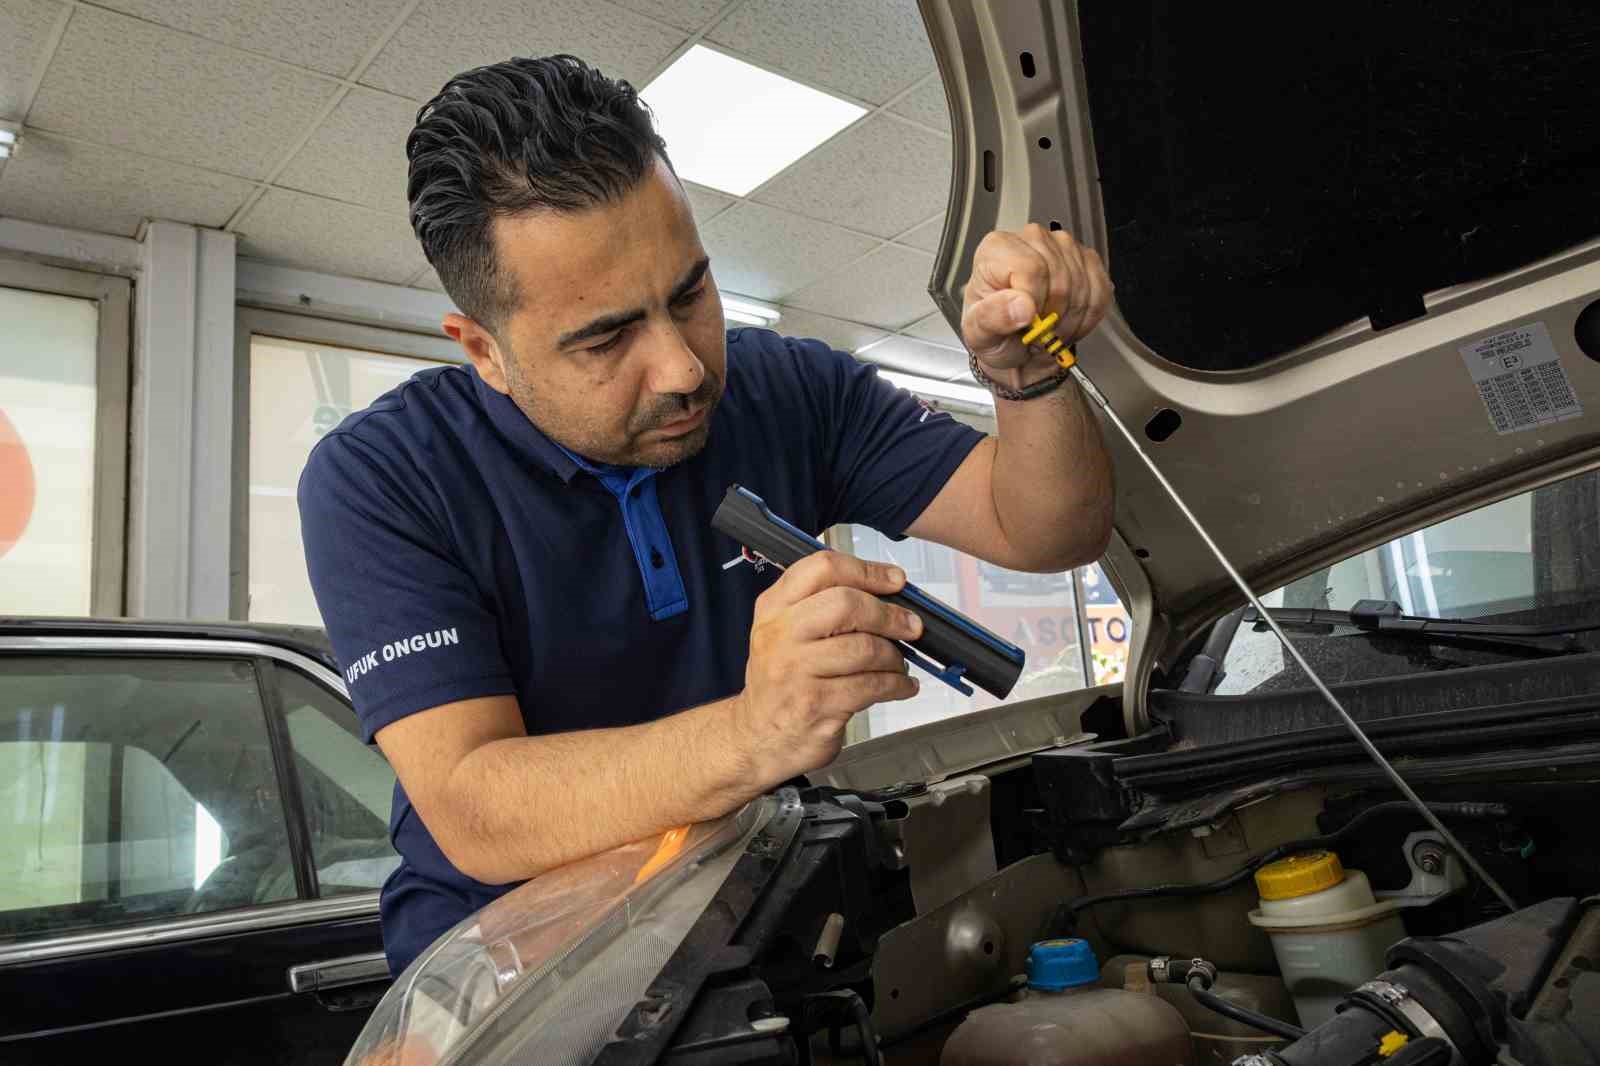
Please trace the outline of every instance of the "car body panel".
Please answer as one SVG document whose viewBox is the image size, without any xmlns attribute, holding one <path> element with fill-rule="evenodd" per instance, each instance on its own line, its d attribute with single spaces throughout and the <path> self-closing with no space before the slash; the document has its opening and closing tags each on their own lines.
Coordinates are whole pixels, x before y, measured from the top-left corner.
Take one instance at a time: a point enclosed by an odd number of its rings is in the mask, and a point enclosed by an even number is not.
<svg viewBox="0 0 1600 1066">
<path fill-rule="evenodd" d="M 1381 332 L 1360 321 L 1247 370 L 1209 373 L 1186 369 L 1145 346 L 1113 307 L 1104 324 L 1078 347 L 1082 366 L 1137 435 L 1154 414 L 1169 408 L 1183 416 L 1180 430 L 1162 442 L 1141 441 L 1235 566 L 1260 590 L 1275 587 L 1333 561 L 1474 507 L 1600 465 L 1600 441 L 1591 418 L 1576 418 L 1505 435 L 1495 432 L 1461 350 L 1508 328 L 1543 323 L 1581 407 L 1600 405 L 1600 365 L 1580 352 L 1573 337 L 1577 317 L 1600 293 L 1600 244 L 1578 229 L 1568 251 L 1497 277 L 1427 295 L 1425 316 Z M 921 6 L 950 100 L 955 162 L 950 208 L 929 291 L 954 323 L 978 240 L 988 231 L 1052 219 L 1100 251 L 1108 247 L 1075 4 L 1028 0 L 998 5 L 962 0 L 922 0 Z M 1203 626 L 1243 600 L 1186 521 L 1123 441 L 1105 429 L 1117 473 L 1116 530 L 1106 562 L 1135 621 L 1126 695 L 1132 727 L 1144 726 L 1144 687 L 1156 666 L 1169 668 Z M 1036 57 L 1034 77 L 1024 76 L 1018 57 L 1025 51 Z"/>
<path fill-rule="evenodd" d="M 252 931 L 224 931 L 214 936 L 8 964 L 0 952 L 0 996 L 11 1006 L 0 1023 L 0 1060 L 17 1063 L 60 1064 L 110 1060 L 143 1050 L 158 1060 L 178 1048 L 213 1051 L 218 1059 L 236 1063 L 339 1063 L 354 1040 L 370 1009 L 388 986 L 388 979 L 324 992 L 291 992 L 286 975 L 291 967 L 373 951 L 381 942 L 374 898 L 346 910 L 366 910 L 360 917 L 316 921 Z"/>
</svg>

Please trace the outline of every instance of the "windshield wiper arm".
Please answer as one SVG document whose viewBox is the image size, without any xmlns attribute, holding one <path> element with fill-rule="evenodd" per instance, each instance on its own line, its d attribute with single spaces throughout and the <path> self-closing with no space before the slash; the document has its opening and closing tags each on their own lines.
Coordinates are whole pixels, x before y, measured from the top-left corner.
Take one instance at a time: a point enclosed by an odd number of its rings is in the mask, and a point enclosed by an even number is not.
<svg viewBox="0 0 1600 1066">
<path fill-rule="evenodd" d="M 1551 654 L 1567 654 L 1583 650 L 1575 633 L 1600 628 L 1600 624 L 1567 626 L 1534 626 L 1441 619 L 1403 614 L 1399 604 L 1392 601 L 1360 600 L 1348 612 L 1313 608 L 1273 608 L 1270 615 L 1281 625 L 1350 626 L 1387 636 L 1432 643 L 1513 648 Z M 1244 620 L 1259 625 L 1264 624 L 1253 608 L 1246 611 Z"/>
</svg>

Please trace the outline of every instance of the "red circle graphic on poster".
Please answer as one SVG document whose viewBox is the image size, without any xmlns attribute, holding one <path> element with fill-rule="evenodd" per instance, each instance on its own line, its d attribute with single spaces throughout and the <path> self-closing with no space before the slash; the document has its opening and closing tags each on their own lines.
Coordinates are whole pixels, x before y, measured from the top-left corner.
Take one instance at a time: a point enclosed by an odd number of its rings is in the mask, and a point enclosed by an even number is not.
<svg viewBox="0 0 1600 1066">
<path fill-rule="evenodd" d="M 0 557 L 4 556 L 21 537 L 31 518 L 35 502 L 35 481 L 33 468 L 27 449 L 4 411 L 0 409 Z"/>
</svg>

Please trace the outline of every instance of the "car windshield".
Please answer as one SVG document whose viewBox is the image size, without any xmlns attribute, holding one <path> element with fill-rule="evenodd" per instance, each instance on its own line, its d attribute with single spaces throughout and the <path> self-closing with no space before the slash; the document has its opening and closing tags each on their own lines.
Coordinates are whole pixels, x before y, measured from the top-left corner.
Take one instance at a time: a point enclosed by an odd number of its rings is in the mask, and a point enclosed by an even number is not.
<svg viewBox="0 0 1600 1066">
<path fill-rule="evenodd" d="M 1578 625 L 1600 621 L 1600 472 L 1589 472 L 1474 510 L 1336 563 L 1261 597 L 1267 608 L 1349 610 L 1360 600 L 1393 601 L 1407 615 L 1485 622 L 1538 625 Z M 1464 647 L 1395 638 L 1340 624 L 1292 626 L 1288 635 L 1329 683 L 1509 661 L 1522 655 L 1516 648 Z M 1307 682 L 1268 629 L 1246 620 L 1230 643 L 1216 694 L 1231 695 L 1304 687 Z M 1581 648 L 1600 648 L 1596 632 L 1578 633 Z"/>
</svg>

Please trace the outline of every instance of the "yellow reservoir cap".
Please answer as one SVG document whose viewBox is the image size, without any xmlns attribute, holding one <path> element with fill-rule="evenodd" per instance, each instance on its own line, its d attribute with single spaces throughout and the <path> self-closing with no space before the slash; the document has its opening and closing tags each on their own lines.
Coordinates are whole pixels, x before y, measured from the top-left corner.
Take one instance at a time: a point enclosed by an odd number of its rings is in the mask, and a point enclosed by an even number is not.
<svg viewBox="0 0 1600 1066">
<path fill-rule="evenodd" d="M 1338 885 L 1343 882 L 1345 875 L 1341 862 L 1335 853 L 1327 851 L 1313 851 L 1294 855 L 1267 865 L 1256 872 L 1255 879 L 1260 898 L 1264 900 L 1284 900 L 1306 896 Z"/>
</svg>

